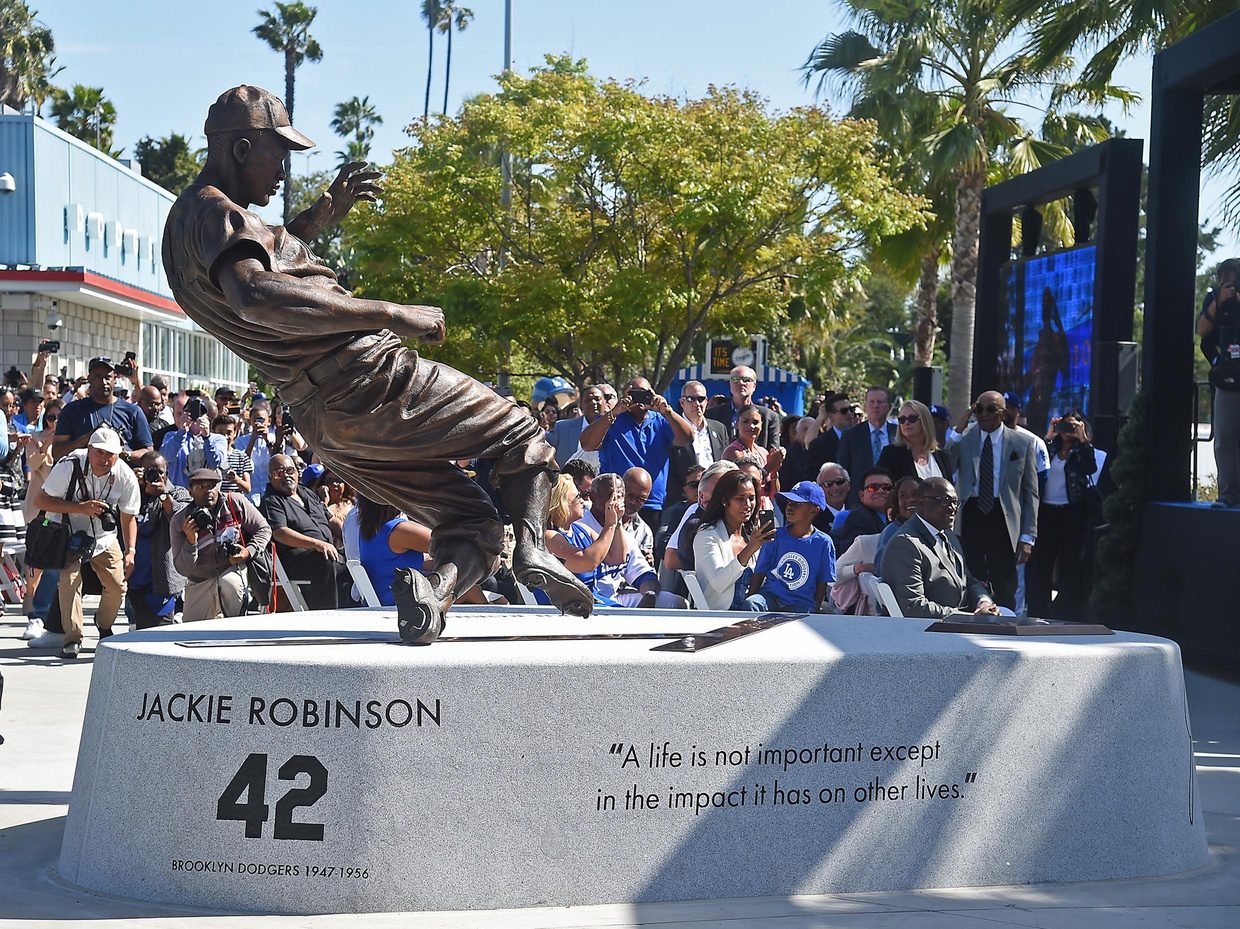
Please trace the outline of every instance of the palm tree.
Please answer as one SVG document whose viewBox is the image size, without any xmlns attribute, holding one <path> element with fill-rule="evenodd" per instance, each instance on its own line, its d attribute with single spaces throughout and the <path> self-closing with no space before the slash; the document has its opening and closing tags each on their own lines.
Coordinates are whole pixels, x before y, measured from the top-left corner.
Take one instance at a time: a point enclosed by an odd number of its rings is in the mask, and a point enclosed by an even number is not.
<svg viewBox="0 0 1240 929">
<path fill-rule="evenodd" d="M 1070 0 L 1023 0 L 1026 10 L 1037 13 L 1035 53 L 1040 60 L 1089 49 L 1093 53 L 1082 70 L 1081 81 L 1096 84 L 1110 81 L 1117 66 L 1125 60 L 1152 47 L 1156 52 L 1237 10 L 1236 0 L 1143 0 L 1139 4 L 1128 0 L 1093 0 L 1087 4 Z M 1223 218 L 1229 225 L 1240 229 L 1240 103 L 1235 95 L 1206 96 L 1203 120 L 1203 161 L 1216 176 L 1236 178 L 1223 198 Z"/>
<path fill-rule="evenodd" d="M 121 152 L 112 150 L 113 131 L 117 116 L 114 105 L 103 94 L 103 88 L 75 84 L 69 92 L 61 88 L 53 88 L 51 114 L 59 128 L 113 157 L 117 157 Z"/>
<path fill-rule="evenodd" d="M 902 142 L 907 150 L 920 149 L 918 157 L 935 177 L 949 178 L 953 188 L 954 218 L 951 248 L 952 316 L 948 402 L 951 409 L 964 409 L 970 401 L 981 194 L 996 152 L 1029 138 L 1022 123 L 1006 111 L 1008 106 L 1028 104 L 1024 98 L 1034 91 L 1051 91 L 1053 104 L 1079 99 L 1095 102 L 1111 96 L 1130 103 L 1134 96 L 1109 86 L 1097 89 L 1064 83 L 1071 63 L 1065 54 L 1035 60 L 1025 36 L 1032 20 L 1015 12 L 1025 0 L 844 0 L 858 28 L 826 39 L 812 52 L 804 70 L 824 79 L 841 76 L 842 72 L 864 73 L 867 91 L 894 100 L 923 97 L 929 113 L 928 132 Z"/>
<path fill-rule="evenodd" d="M 445 4 L 439 0 L 422 0 L 421 9 L 421 16 L 427 25 L 428 33 L 428 59 L 423 118 L 424 123 L 429 117 L 429 104 L 433 71 L 433 44 L 435 31 L 440 29 L 445 17 Z"/>
<path fill-rule="evenodd" d="M 369 103 L 369 97 L 354 97 L 336 105 L 331 125 L 334 132 L 343 138 L 353 137 L 346 150 L 338 153 L 342 165 L 351 161 L 363 161 L 368 159 L 370 146 L 374 133 L 373 127 L 384 122 L 375 107 Z"/>
<path fill-rule="evenodd" d="M 51 90 L 50 80 L 62 69 L 55 67 L 54 42 L 51 30 L 35 19 L 38 13 L 19 0 L 0 0 L 0 103 L 22 110 L 32 100 L 38 112 Z"/>
<path fill-rule="evenodd" d="M 445 69 L 445 80 L 443 104 L 443 115 L 447 116 L 447 110 L 449 98 L 449 87 L 452 56 L 452 38 L 455 24 L 455 31 L 464 31 L 474 19 L 474 14 L 471 9 L 459 6 L 452 0 L 446 0 L 442 3 L 443 13 L 438 30 L 447 34 L 447 43 Z"/>
<path fill-rule="evenodd" d="M 317 8 L 307 6 L 301 2 L 282 3 L 274 2 L 274 11 L 266 10 L 257 11 L 262 21 L 251 30 L 255 36 L 266 43 L 275 51 L 283 54 L 285 66 L 285 104 L 291 121 L 294 111 L 294 86 L 296 69 L 305 61 L 318 62 L 322 57 L 322 48 L 309 33 L 309 29 L 317 14 Z M 292 200 L 290 186 L 287 181 L 283 186 L 284 220 L 286 224 L 291 218 Z M 285 177 L 292 177 L 291 150 L 285 157 Z"/>
</svg>

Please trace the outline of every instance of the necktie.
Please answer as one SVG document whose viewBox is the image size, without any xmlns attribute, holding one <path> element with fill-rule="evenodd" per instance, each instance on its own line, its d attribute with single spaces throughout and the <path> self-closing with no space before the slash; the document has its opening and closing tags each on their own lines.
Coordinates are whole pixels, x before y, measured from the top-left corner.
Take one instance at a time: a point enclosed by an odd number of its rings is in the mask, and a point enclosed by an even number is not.
<svg viewBox="0 0 1240 929">
<path fill-rule="evenodd" d="M 994 461 L 991 437 L 988 433 L 984 440 L 979 461 L 978 484 L 977 500 L 980 511 L 984 514 L 988 514 L 993 508 L 995 499 L 993 465 Z"/>
<path fill-rule="evenodd" d="M 876 464 L 881 454 L 883 446 L 881 432 L 872 428 L 871 433 L 872 442 L 873 460 Z"/>
<path fill-rule="evenodd" d="M 940 531 L 937 536 L 940 549 L 940 556 L 945 563 L 958 573 L 960 573 L 959 567 L 957 563 L 955 553 L 951 545 L 948 543 L 945 532 Z"/>
</svg>

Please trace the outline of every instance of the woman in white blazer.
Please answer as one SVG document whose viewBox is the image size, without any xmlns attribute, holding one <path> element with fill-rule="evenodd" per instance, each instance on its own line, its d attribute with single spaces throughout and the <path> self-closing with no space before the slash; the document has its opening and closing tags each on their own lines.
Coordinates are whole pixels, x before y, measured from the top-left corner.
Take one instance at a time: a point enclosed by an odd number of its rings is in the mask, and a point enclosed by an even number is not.
<svg viewBox="0 0 1240 929">
<path fill-rule="evenodd" d="M 718 481 L 693 543 L 696 574 L 710 610 L 725 611 L 741 605 L 747 595 L 756 555 L 763 544 L 775 536 L 773 524 L 765 533 L 759 527 L 757 502 L 760 489 L 756 479 L 742 471 L 726 472 Z"/>
</svg>

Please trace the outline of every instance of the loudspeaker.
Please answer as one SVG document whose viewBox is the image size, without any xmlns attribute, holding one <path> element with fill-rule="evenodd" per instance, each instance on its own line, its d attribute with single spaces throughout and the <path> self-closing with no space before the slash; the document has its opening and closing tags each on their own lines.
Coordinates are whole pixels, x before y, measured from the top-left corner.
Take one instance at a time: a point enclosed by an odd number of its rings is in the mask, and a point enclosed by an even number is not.
<svg viewBox="0 0 1240 929">
<path fill-rule="evenodd" d="M 913 372 L 913 399 L 928 405 L 941 402 L 942 390 L 942 367 L 914 367 Z"/>
<path fill-rule="evenodd" d="M 1096 405 L 1094 415 L 1125 415 L 1137 390 L 1138 382 L 1138 347 L 1136 342 L 1111 342 L 1103 341 L 1096 343 L 1097 358 L 1096 367 L 1097 382 L 1094 393 Z"/>
</svg>

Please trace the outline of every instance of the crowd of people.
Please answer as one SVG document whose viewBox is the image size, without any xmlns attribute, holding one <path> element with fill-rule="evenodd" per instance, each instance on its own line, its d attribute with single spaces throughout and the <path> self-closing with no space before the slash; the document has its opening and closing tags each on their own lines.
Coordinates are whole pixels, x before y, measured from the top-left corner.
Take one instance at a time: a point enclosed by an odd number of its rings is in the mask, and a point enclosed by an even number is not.
<svg viewBox="0 0 1240 929">
<path fill-rule="evenodd" d="M 729 374 L 730 396 L 711 396 L 701 381 L 685 382 L 675 406 L 638 375 L 618 390 L 607 383 L 578 388 L 558 378 L 528 406 L 553 448 L 559 471 L 545 528 L 546 548 L 587 586 L 599 606 L 875 613 L 861 581 L 869 574 L 889 585 L 904 616 L 1010 612 L 1081 620 L 1087 605 L 1092 528 L 1100 521 L 1099 477 L 1106 456 L 1090 444 L 1088 424 L 1078 413 L 1057 418 L 1045 438 L 1023 428 L 1018 396 L 987 390 L 953 422 L 947 409 L 910 400 L 894 403 L 891 389 L 874 385 L 855 399 L 839 392 L 817 395 L 804 416 L 786 416 L 772 398 L 756 401 L 757 373 L 742 365 Z M 9 371 L 12 387 L 0 393 L 0 509 L 9 511 L 5 526 L 68 520 L 72 555 L 64 568 L 24 572 L 28 644 L 77 657 L 84 633 L 83 592 L 100 594 L 93 622 L 106 638 L 122 610 L 133 628 L 230 616 L 283 606 L 273 595 L 273 555 L 310 610 L 356 605 L 359 598 L 345 560 L 362 565 L 381 604 L 393 604 L 392 579 L 398 569 L 430 570 L 430 528 L 359 494 L 315 457 L 286 410 L 257 389 L 173 392 L 158 375 L 144 380 L 136 357 L 91 359 L 86 378 L 71 382 L 47 373 L 48 355 L 39 354 L 29 372 Z M 518 602 L 528 596 L 502 564 L 498 572 L 461 599 L 465 602 Z M 503 517 L 503 500 L 490 484 L 487 461 L 454 463 L 488 490 Z"/>
</svg>

